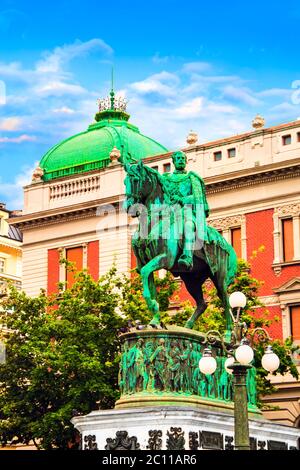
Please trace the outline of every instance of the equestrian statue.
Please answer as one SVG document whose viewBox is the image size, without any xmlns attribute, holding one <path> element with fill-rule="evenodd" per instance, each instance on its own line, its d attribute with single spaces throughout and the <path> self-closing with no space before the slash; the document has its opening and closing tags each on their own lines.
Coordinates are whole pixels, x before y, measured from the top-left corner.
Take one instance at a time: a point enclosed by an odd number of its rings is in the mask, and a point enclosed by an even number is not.
<svg viewBox="0 0 300 470">
<path fill-rule="evenodd" d="M 204 181 L 198 174 L 192 171 L 186 172 L 187 159 L 184 152 L 179 151 L 172 154 L 172 158 L 175 169 L 174 173 L 167 173 L 161 174 L 153 168 L 147 166 L 141 161 L 134 163 L 121 161 L 126 171 L 125 186 L 126 199 L 124 205 L 126 210 L 131 216 L 139 218 L 139 226 L 132 239 L 133 250 L 137 260 L 137 270 L 141 275 L 143 286 L 143 295 L 153 316 L 150 325 L 155 328 L 161 328 L 161 324 L 159 308 L 156 298 L 156 291 L 154 283 L 154 272 L 163 269 L 170 271 L 176 277 L 180 276 L 188 291 L 195 301 L 197 307 L 186 323 L 186 328 L 192 328 L 196 320 L 205 310 L 207 306 L 203 297 L 202 286 L 206 279 L 210 278 L 214 284 L 223 306 L 226 320 L 226 329 L 225 336 L 229 337 L 232 326 L 227 290 L 228 286 L 234 281 L 237 269 L 237 257 L 233 248 L 216 229 L 208 225 L 206 219 L 209 214 L 209 207 L 207 202 Z"/>
</svg>

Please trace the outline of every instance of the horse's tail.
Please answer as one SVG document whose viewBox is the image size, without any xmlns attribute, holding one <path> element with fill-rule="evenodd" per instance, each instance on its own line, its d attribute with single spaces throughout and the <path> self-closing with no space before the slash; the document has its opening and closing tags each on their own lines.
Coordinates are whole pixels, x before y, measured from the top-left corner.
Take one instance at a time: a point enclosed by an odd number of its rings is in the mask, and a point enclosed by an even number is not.
<svg viewBox="0 0 300 470">
<path fill-rule="evenodd" d="M 227 261 L 227 265 L 226 282 L 225 280 L 226 284 L 227 287 L 234 282 L 235 277 L 237 272 L 237 256 L 235 251 L 232 246 L 228 244 L 229 250 Z"/>
<path fill-rule="evenodd" d="M 209 266 L 213 275 L 216 276 L 220 280 L 228 287 L 234 281 L 237 270 L 237 256 L 233 248 L 216 229 L 210 226 L 207 227 L 208 241 L 209 242 L 204 244 L 204 249 Z"/>
</svg>

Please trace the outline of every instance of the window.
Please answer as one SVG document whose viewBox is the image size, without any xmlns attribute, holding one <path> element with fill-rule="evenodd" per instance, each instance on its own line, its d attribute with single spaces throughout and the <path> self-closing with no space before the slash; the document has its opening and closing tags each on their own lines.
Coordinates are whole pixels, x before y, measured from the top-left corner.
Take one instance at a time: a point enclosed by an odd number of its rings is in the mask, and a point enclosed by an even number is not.
<svg viewBox="0 0 300 470">
<path fill-rule="evenodd" d="M 290 306 L 290 319 L 291 331 L 291 335 L 293 339 L 293 341 L 299 342 L 300 340 L 300 305 Z"/>
<path fill-rule="evenodd" d="M 73 270 L 67 270 L 66 275 L 67 286 L 70 287 L 74 284 L 74 276 L 75 272 L 83 269 L 83 247 L 82 246 L 78 247 L 70 248 L 66 249 L 66 257 L 67 261 L 72 262 L 74 265 L 75 271 Z"/>
<path fill-rule="evenodd" d="M 153 170 L 158 171 L 158 166 L 153 166 L 152 169 L 155 169 Z"/>
<path fill-rule="evenodd" d="M 300 142 L 300 132 L 298 132 L 297 135 L 297 142 Z"/>
<path fill-rule="evenodd" d="M 169 163 L 165 163 L 163 166 L 163 171 L 164 173 L 172 171 L 171 170 L 171 164 Z"/>
<path fill-rule="evenodd" d="M 227 150 L 228 154 L 228 158 L 234 158 L 236 155 L 236 148 L 231 148 Z"/>
<path fill-rule="evenodd" d="M 241 241 L 241 227 L 236 227 L 238 228 L 232 228 L 231 231 L 231 243 L 235 251 L 238 258 L 241 258 L 242 256 Z"/>
<path fill-rule="evenodd" d="M 291 144 L 291 136 L 289 133 L 288 135 L 282 136 L 282 143 L 283 145 L 287 145 Z"/>
<path fill-rule="evenodd" d="M 4 273 L 5 269 L 5 259 L 1 258 L 0 259 L 0 273 Z"/>
<path fill-rule="evenodd" d="M 283 261 L 292 261 L 294 257 L 294 250 L 293 229 L 293 219 L 292 217 L 290 218 L 282 219 L 282 232 L 283 254 Z"/>
<path fill-rule="evenodd" d="M 222 152 L 220 151 L 216 151 L 218 152 L 214 152 L 214 161 L 220 161 L 222 158 Z"/>
</svg>

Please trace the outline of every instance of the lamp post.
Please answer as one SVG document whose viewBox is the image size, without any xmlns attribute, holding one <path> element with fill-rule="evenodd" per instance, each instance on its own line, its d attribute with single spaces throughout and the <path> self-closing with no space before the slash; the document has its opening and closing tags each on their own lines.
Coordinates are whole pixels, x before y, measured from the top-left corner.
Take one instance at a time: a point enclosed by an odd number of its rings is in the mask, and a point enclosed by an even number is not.
<svg viewBox="0 0 300 470">
<path fill-rule="evenodd" d="M 270 338 L 266 330 L 259 327 L 249 331 L 246 324 L 240 321 L 240 317 L 241 309 L 245 307 L 247 300 L 245 295 L 241 292 L 235 292 L 228 297 L 231 308 L 230 312 L 233 322 L 233 327 L 231 343 L 226 345 L 220 332 L 213 330 L 207 332 L 204 342 L 206 346 L 203 352 L 203 355 L 199 362 L 199 367 L 201 372 L 206 375 L 210 375 L 215 372 L 217 366 L 215 358 L 212 356 L 212 352 L 208 345 L 220 342 L 223 350 L 229 356 L 225 362 L 225 368 L 227 372 L 233 374 L 234 428 L 235 450 L 250 450 L 249 428 L 248 415 L 248 404 L 246 380 L 248 370 L 252 368 L 251 363 L 254 357 L 254 352 L 252 348 L 254 338 L 257 334 L 259 342 L 269 342 Z M 279 366 L 279 357 L 272 351 L 272 347 L 268 345 L 265 353 L 262 359 L 262 366 L 269 372 L 275 371 Z M 236 315 L 232 314 L 236 308 Z"/>
</svg>

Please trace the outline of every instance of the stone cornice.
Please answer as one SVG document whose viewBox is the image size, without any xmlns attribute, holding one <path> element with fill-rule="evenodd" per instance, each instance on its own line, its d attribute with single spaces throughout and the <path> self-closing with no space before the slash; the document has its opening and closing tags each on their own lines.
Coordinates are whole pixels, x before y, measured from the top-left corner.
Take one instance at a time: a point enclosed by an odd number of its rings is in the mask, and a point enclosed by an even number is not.
<svg viewBox="0 0 300 470">
<path fill-rule="evenodd" d="M 118 203 L 123 200 L 123 197 L 120 198 L 118 196 L 111 198 L 99 199 L 78 204 L 71 206 L 66 206 L 39 212 L 27 214 L 9 219 L 9 223 L 23 230 L 29 229 L 34 227 L 59 223 L 63 220 L 75 220 L 87 218 L 91 216 L 96 216 L 98 207 L 106 204 L 109 205 L 116 205 L 118 208 Z"/>
<path fill-rule="evenodd" d="M 290 160 L 284 162 L 274 163 L 268 165 L 260 166 L 216 176 L 205 178 L 204 179 L 206 186 L 207 194 L 211 194 L 234 189 L 281 180 L 300 176 L 300 158 L 296 159 Z"/>
</svg>

